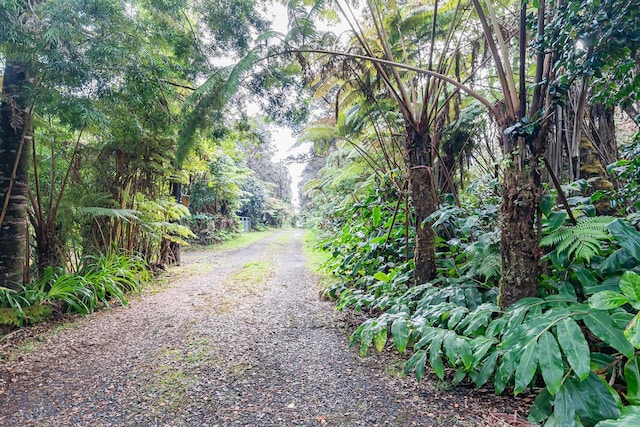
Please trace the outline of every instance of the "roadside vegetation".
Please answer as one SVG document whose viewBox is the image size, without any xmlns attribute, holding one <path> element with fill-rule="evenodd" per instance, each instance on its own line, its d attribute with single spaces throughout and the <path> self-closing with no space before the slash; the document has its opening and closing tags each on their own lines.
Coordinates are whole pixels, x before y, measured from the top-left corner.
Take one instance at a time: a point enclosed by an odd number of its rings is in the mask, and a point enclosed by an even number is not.
<svg viewBox="0 0 640 427">
<path fill-rule="evenodd" d="M 273 32 L 259 0 L 175 1 L 46 0 L 34 3 L 10 0 L 0 6 L 0 323 L 13 326 L 29 325 L 62 310 L 86 314 L 114 303 L 124 304 L 152 274 L 180 260 L 180 248 L 191 243 L 207 247 L 237 237 L 240 217 L 249 218 L 256 230 L 299 223 L 314 229 L 327 256 L 323 268 L 334 277 L 323 293 L 341 309 L 364 313 L 368 319 L 354 330 L 351 341 L 361 354 L 393 348 L 405 356 L 407 374 L 492 388 L 498 393 L 535 395 L 529 422 L 551 426 L 640 425 L 640 132 L 640 10 L 634 0 L 508 2 L 441 0 L 422 2 L 292 0 L 286 3 L 289 25 L 284 33 Z M 286 161 L 307 163 L 300 190 L 301 212 L 295 218 L 287 166 L 273 162 L 272 124 L 291 127 L 310 151 Z M 333 31 L 331 24 L 340 20 L 347 30 Z"/>
</svg>

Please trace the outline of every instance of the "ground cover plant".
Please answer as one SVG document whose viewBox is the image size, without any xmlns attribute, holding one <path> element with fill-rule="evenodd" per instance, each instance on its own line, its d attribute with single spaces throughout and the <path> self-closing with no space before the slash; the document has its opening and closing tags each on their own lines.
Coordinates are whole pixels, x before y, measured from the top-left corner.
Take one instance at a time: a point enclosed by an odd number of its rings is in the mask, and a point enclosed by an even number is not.
<svg viewBox="0 0 640 427">
<path fill-rule="evenodd" d="M 101 307 L 108 306 L 114 301 L 127 305 L 127 294 L 139 292 L 144 284 L 150 277 L 149 267 L 142 259 L 122 254 L 108 253 L 103 255 L 89 256 L 81 263 L 81 268 L 76 272 L 56 271 L 52 268 L 47 268 L 40 279 L 18 290 L 4 288 L 1 308 L 3 311 L 2 324 L 20 326 L 46 320 L 53 308 L 64 311 L 86 315 Z"/>
<path fill-rule="evenodd" d="M 404 371 L 422 379 L 431 372 L 440 379 L 457 384 L 466 380 L 481 388 L 491 381 L 496 393 L 510 392 L 516 395 L 526 391 L 537 395 L 528 420 L 547 425 L 608 425 L 608 418 L 629 426 L 638 422 L 638 357 L 636 353 L 639 342 L 637 293 L 640 288 L 640 232 L 624 219 L 605 216 L 579 216 L 576 225 L 567 224 L 567 213 L 548 202 L 543 223 L 546 270 L 539 296 L 523 299 L 503 310 L 498 306 L 499 242 L 495 223 L 497 198 L 470 198 L 464 208 L 444 204 L 435 215 L 434 228 L 440 237 L 439 247 L 438 278 L 431 283 L 412 286 L 407 269 L 399 271 L 377 254 L 376 266 L 367 266 L 365 248 L 369 250 L 377 235 L 371 231 L 373 210 L 371 205 L 354 205 L 350 212 L 357 212 L 360 220 L 344 228 L 324 242 L 324 248 L 335 256 L 324 265 L 342 279 L 324 292 L 337 300 L 337 307 L 368 313 L 370 317 L 354 331 L 350 341 L 364 357 L 371 348 L 381 351 L 390 345 L 408 357 Z M 397 244 L 392 259 L 397 259 L 403 248 Z M 473 190 L 483 184 L 485 191 L 491 187 L 486 183 L 473 183 Z M 583 212 L 593 212 L 590 206 L 582 205 Z M 382 226 L 376 233 L 386 235 Z"/>
</svg>

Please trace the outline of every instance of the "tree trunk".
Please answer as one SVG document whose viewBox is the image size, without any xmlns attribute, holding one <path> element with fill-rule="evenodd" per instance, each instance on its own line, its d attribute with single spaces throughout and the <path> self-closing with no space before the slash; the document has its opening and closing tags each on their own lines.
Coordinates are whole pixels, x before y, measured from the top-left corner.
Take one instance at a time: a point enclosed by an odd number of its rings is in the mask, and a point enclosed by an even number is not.
<svg viewBox="0 0 640 427">
<path fill-rule="evenodd" d="M 532 165 L 539 164 L 532 159 L 529 164 L 522 164 L 518 153 L 512 153 L 513 157 L 509 167 L 505 171 L 503 187 L 503 200 L 501 208 L 502 232 L 501 230 L 502 277 L 500 285 L 499 305 L 503 309 L 523 298 L 537 296 L 538 292 L 538 280 L 542 271 L 540 263 L 541 253 L 535 223 L 541 196 L 540 174 Z"/>
<path fill-rule="evenodd" d="M 181 247 L 179 243 L 174 242 L 170 242 L 168 250 L 168 256 L 166 260 L 169 265 L 181 265 Z M 178 182 L 173 183 L 172 193 L 177 203 L 182 204 L 182 184 Z"/>
<path fill-rule="evenodd" d="M 412 126 L 407 126 L 407 140 L 406 163 L 409 168 L 409 190 L 415 214 L 416 226 L 416 238 L 414 256 L 414 277 L 416 284 L 420 285 L 433 280 L 436 275 L 435 252 L 435 237 L 430 223 L 425 223 L 425 219 L 437 209 L 437 200 L 433 175 L 430 136 L 425 132 L 419 132 Z"/>
<path fill-rule="evenodd" d="M 617 161 L 618 159 L 618 150 L 615 130 L 614 111 L 614 107 L 607 107 L 601 104 L 594 104 L 589 108 L 591 138 L 597 151 L 592 154 L 598 157 L 598 160 L 604 167 Z M 608 176 L 605 174 L 604 179 Z"/>
<path fill-rule="evenodd" d="M 615 189 L 605 166 L 618 161 L 618 152 L 615 132 L 614 111 L 613 107 L 606 107 L 600 104 L 594 104 L 589 107 L 588 136 L 583 137 L 580 143 L 580 178 L 591 180 L 591 187 L 586 195 L 590 195 L 599 190 L 609 191 Z M 616 211 L 606 198 L 602 198 L 594 203 L 598 214 L 603 215 L 613 215 Z"/>
<path fill-rule="evenodd" d="M 25 67 L 21 64 L 7 60 L 5 64 L 2 92 L 2 101 L 0 108 L 0 286 L 18 289 L 23 282 L 27 255 L 26 247 L 27 227 L 27 201 L 28 159 L 31 119 L 24 96 L 24 87 L 27 83 L 28 79 Z"/>
<path fill-rule="evenodd" d="M 622 107 L 625 112 L 630 119 L 636 124 L 636 126 L 640 127 L 640 112 L 635 108 L 634 104 L 629 104 Z"/>
<path fill-rule="evenodd" d="M 41 278 L 46 268 L 51 267 L 62 265 L 59 247 L 57 243 L 55 226 L 46 220 L 43 224 L 32 224 L 35 235 L 37 272 Z"/>
</svg>

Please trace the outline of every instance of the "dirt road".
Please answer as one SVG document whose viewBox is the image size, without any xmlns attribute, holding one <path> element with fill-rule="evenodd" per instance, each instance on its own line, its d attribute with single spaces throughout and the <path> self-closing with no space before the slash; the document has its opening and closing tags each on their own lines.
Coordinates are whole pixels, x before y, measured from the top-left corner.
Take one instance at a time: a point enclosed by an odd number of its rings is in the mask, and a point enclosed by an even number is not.
<svg viewBox="0 0 640 427">
<path fill-rule="evenodd" d="M 274 233 L 244 249 L 227 252 L 185 252 L 183 265 L 169 272 L 168 284 L 124 307 L 115 307 L 80 320 L 29 342 L 0 365 L 0 426 L 341 426 L 466 426 L 507 424 L 492 420 L 490 412 L 512 412 L 508 399 L 497 399 L 470 389 L 447 390 L 446 385 L 401 377 L 402 363 L 386 355 L 384 364 L 376 354 L 362 360 L 348 346 L 348 331 L 330 303 L 320 301 L 316 276 L 306 268 L 301 242 L 302 230 L 286 230 Z"/>
</svg>

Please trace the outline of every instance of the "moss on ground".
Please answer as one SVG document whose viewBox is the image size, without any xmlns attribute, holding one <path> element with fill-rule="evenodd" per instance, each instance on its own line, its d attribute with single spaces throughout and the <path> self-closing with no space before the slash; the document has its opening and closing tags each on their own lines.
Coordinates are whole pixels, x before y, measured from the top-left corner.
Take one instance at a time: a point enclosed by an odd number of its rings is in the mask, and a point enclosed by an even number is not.
<svg viewBox="0 0 640 427">
<path fill-rule="evenodd" d="M 218 314 L 231 312 L 239 303 L 242 298 L 254 295 L 259 295 L 264 289 L 268 281 L 274 275 L 274 262 L 267 260 L 247 263 L 240 269 L 229 276 L 223 285 L 226 291 L 225 295 L 219 300 L 216 310 Z"/>
<path fill-rule="evenodd" d="M 44 304 L 39 304 L 32 306 L 23 308 L 23 324 L 33 324 L 41 322 L 49 318 L 52 313 L 52 307 Z M 0 325 L 13 326 L 19 326 L 20 324 L 19 320 L 14 311 L 10 308 L 0 308 Z"/>
</svg>

